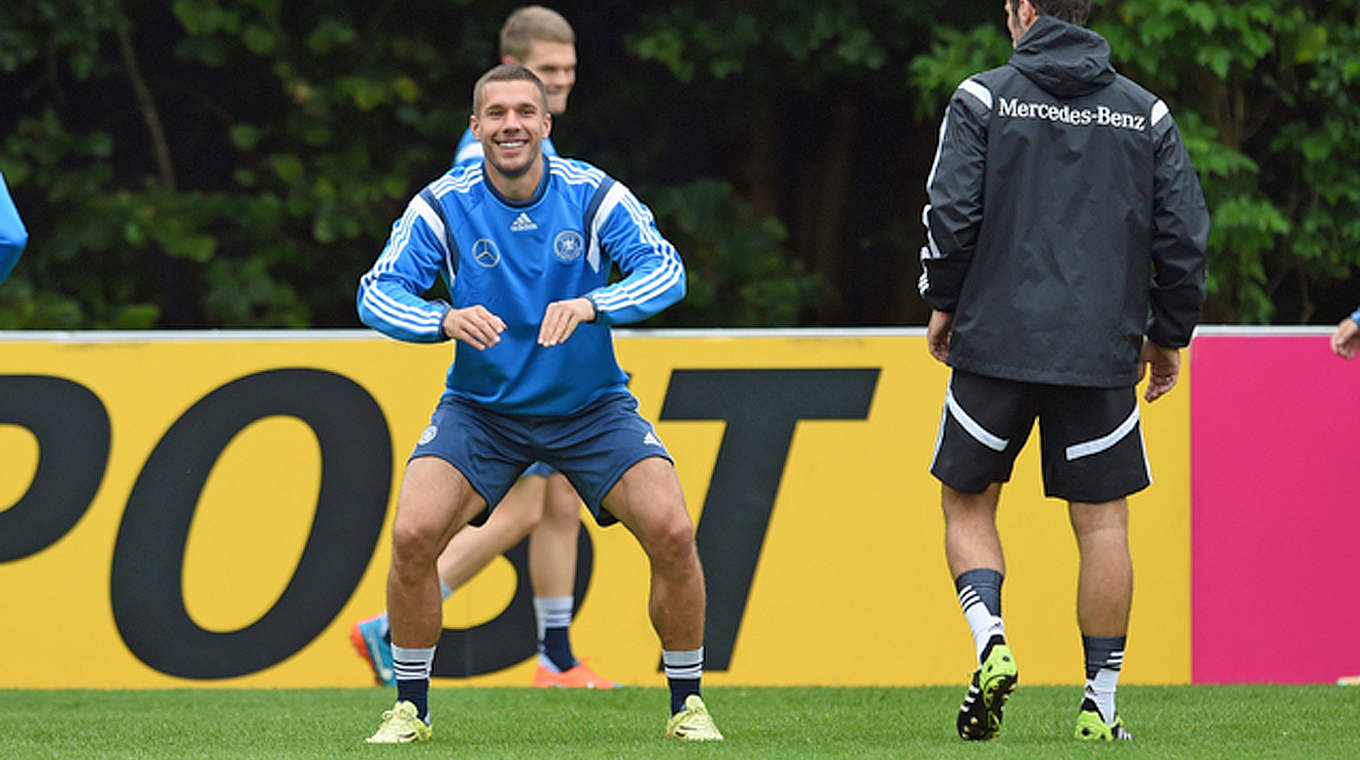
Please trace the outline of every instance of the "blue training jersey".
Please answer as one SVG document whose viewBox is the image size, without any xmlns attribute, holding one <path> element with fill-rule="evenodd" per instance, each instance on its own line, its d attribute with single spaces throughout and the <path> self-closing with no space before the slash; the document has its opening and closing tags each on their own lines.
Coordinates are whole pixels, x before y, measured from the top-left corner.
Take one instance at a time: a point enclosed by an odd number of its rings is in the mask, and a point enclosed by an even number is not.
<svg viewBox="0 0 1360 760">
<path fill-rule="evenodd" d="M 475 139 L 470 126 L 464 133 L 458 145 L 454 161 L 451 168 L 459 167 L 482 162 L 484 155 L 483 146 Z M 550 138 L 545 137 L 542 142 L 542 152 L 546 155 L 557 157 L 558 153 Z"/>
<path fill-rule="evenodd" d="M 17 262 L 28 240 L 28 233 L 20 218 L 16 207 L 10 195 L 2 173 L 0 173 L 0 283 L 5 280 Z"/>
<path fill-rule="evenodd" d="M 357 304 L 361 321 L 391 337 L 416 343 L 446 340 L 441 324 L 450 305 L 423 297 L 439 275 L 444 278 L 456 307 L 480 304 L 507 323 L 499 343 L 481 351 L 459 340 L 447 379 L 445 396 L 457 396 L 504 413 L 545 416 L 573 414 L 608 392 L 626 392 L 627 377 L 615 358 L 609 325 L 645 320 L 683 297 L 686 285 L 684 268 L 676 249 L 658 232 L 651 211 L 622 184 L 586 162 L 547 156 L 543 178 L 533 197 L 519 204 L 502 197 L 486 179 L 481 163 L 453 169 L 421 190 L 394 225 L 388 243 L 372 269 L 360 279 Z M 540 325 L 549 302 L 588 296 L 596 306 L 596 320 L 578 325 L 566 342 L 550 348 L 536 344 Z M 614 263 L 624 279 L 607 284 Z"/>
</svg>

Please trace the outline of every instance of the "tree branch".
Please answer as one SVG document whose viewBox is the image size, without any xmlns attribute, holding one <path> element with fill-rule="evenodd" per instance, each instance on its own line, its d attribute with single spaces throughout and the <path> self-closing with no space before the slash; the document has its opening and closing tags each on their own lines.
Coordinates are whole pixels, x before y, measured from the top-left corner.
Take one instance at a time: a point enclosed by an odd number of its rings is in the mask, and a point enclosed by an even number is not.
<svg viewBox="0 0 1360 760">
<path fill-rule="evenodd" d="M 128 30 L 129 24 L 125 19 L 120 19 L 120 23 L 115 24 L 115 32 L 123 62 L 151 141 L 161 184 L 167 189 L 172 191 L 176 189 L 175 171 L 168 143 L 157 107 L 140 69 Z"/>
</svg>

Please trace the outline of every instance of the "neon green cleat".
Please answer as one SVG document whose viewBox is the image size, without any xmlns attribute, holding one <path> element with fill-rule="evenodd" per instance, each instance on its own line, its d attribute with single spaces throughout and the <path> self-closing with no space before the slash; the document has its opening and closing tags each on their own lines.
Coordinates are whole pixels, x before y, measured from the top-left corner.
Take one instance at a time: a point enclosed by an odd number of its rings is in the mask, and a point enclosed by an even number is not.
<svg viewBox="0 0 1360 760">
<path fill-rule="evenodd" d="M 1004 705 L 1015 688 L 1018 680 L 1018 670 L 1013 655 L 1006 645 L 998 644 L 992 647 L 985 662 L 972 673 L 969 689 L 960 708 L 956 724 L 959 735 L 966 740 L 988 740 L 1000 734 Z"/>
<path fill-rule="evenodd" d="M 705 704 L 698 695 L 691 694 L 685 700 L 684 709 L 668 719 L 665 736 L 694 741 L 721 741 L 723 737 L 707 710 Z"/>
<path fill-rule="evenodd" d="M 1079 715 L 1074 736 L 1077 740 L 1090 741 L 1132 741 L 1134 736 L 1125 729 L 1122 719 L 1117 714 L 1113 724 L 1106 724 L 1098 710 L 1090 709 L 1083 709 Z"/>
<path fill-rule="evenodd" d="M 383 744 L 411 743 L 422 741 L 430 741 L 432 737 L 432 728 L 417 716 L 417 707 L 410 701 L 397 701 L 392 710 L 384 711 L 381 725 L 373 735 L 365 740 L 366 743 Z"/>
</svg>

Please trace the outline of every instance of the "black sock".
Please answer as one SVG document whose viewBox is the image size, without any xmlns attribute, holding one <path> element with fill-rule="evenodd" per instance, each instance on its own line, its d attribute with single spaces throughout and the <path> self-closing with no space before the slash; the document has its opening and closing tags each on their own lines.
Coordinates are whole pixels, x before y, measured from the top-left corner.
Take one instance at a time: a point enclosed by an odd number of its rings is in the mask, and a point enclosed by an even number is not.
<svg viewBox="0 0 1360 760">
<path fill-rule="evenodd" d="M 988 612 L 997 617 L 1001 617 L 1001 588 L 1005 577 L 998 571 L 985 568 L 980 568 L 963 572 L 955 579 L 956 591 L 962 594 L 965 588 L 971 586 L 977 597 L 984 605 Z"/>
<path fill-rule="evenodd" d="M 1118 671 L 1122 668 L 1122 663 L 1127 636 L 1099 637 L 1081 635 L 1085 659 L 1085 671 L 1087 679 L 1093 679 L 1102 668 L 1106 668 Z"/>
</svg>

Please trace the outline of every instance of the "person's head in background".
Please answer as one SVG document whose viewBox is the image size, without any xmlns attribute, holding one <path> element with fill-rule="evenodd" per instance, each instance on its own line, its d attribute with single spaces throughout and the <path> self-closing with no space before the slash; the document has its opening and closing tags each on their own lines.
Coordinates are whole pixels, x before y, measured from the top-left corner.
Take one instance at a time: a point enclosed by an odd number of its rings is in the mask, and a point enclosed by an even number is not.
<svg viewBox="0 0 1360 760">
<path fill-rule="evenodd" d="M 1003 8 L 1006 15 L 1006 24 L 1014 45 L 1018 45 L 1020 40 L 1038 18 L 1043 15 L 1049 15 L 1066 22 L 1080 26 L 1086 26 L 1090 11 L 1090 0 L 1004 0 Z"/>
<path fill-rule="evenodd" d="M 510 14 L 501 30 L 500 37 L 501 62 L 518 64 L 533 71 L 543 83 L 547 93 L 549 113 L 556 115 L 565 112 L 568 98 L 576 79 L 577 60 L 575 49 L 575 34 L 569 23 L 557 12 L 541 6 L 534 5 L 520 8 Z"/>
</svg>

